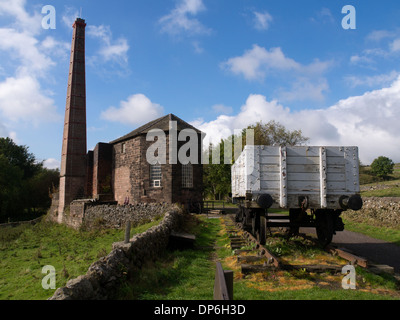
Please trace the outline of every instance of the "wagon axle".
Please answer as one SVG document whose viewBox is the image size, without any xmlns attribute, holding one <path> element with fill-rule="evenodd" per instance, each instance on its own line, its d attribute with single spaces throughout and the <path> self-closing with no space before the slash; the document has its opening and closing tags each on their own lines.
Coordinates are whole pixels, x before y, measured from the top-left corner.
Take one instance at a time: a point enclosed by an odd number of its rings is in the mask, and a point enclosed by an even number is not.
<svg viewBox="0 0 400 320">
<path fill-rule="evenodd" d="M 298 234 L 301 227 L 315 228 L 318 239 L 321 245 L 324 247 L 330 243 L 336 231 L 344 231 L 344 225 L 340 216 L 342 210 L 322 209 L 314 210 L 310 210 L 310 214 L 303 210 L 298 208 L 294 209 L 289 209 L 289 215 L 285 214 L 269 213 L 267 209 L 253 208 L 245 208 L 244 206 L 240 206 L 236 218 L 236 222 L 241 222 L 244 229 L 252 233 L 255 238 L 263 245 L 266 243 L 267 231 L 271 228 L 287 228 L 289 236 Z"/>
</svg>

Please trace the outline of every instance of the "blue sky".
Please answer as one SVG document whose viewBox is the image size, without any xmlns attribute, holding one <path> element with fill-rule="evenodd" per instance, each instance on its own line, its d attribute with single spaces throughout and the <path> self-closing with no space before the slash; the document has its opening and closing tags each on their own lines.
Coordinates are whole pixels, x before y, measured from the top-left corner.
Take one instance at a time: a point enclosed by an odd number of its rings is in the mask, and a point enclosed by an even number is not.
<svg viewBox="0 0 400 320">
<path fill-rule="evenodd" d="M 362 163 L 367 164 L 380 155 L 388 156 L 400 163 L 400 65 L 400 3 L 396 1 L 370 1 L 313 0 L 293 1 L 213 0 L 79 1 L 0 0 L 0 136 L 7 136 L 24 145 L 49 167 L 59 166 L 63 125 L 73 20 L 79 15 L 86 20 L 86 67 L 88 148 L 93 149 L 97 142 L 111 141 L 160 116 L 173 113 L 202 130 L 214 141 L 258 121 L 278 121 L 291 130 L 301 129 L 312 145 L 358 145 Z M 46 4 L 55 7 L 56 29 L 44 29 L 42 9 Z M 355 7 L 356 29 L 344 29 L 341 21 L 348 14 L 341 11 L 346 4 Z"/>
</svg>

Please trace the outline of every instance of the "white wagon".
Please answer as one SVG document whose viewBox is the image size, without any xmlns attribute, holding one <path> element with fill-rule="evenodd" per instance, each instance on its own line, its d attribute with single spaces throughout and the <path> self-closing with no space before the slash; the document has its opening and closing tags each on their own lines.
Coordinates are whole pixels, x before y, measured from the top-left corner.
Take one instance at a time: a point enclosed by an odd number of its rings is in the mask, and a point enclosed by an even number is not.
<svg viewBox="0 0 400 320">
<path fill-rule="evenodd" d="M 232 199 L 239 203 L 239 212 L 236 219 L 243 222 L 244 226 L 251 226 L 254 235 L 258 237 L 262 244 L 265 240 L 266 228 L 278 226 L 289 227 L 292 232 L 298 232 L 299 227 L 303 226 L 316 227 L 318 237 L 322 244 L 330 243 L 335 232 L 344 230 L 344 226 L 340 217 L 341 212 L 347 209 L 359 210 L 362 206 L 362 200 L 359 194 L 359 164 L 358 147 L 299 146 L 289 147 L 269 146 L 245 146 L 243 151 L 232 167 Z M 289 216 L 268 214 L 267 208 L 276 208 L 289 209 Z"/>
</svg>

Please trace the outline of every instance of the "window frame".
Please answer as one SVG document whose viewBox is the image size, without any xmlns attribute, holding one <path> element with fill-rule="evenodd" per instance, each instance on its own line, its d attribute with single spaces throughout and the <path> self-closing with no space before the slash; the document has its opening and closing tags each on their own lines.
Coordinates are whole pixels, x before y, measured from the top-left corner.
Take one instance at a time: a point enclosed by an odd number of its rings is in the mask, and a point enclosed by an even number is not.
<svg viewBox="0 0 400 320">
<path fill-rule="evenodd" d="M 153 188 L 158 188 L 162 187 L 162 169 L 161 164 L 157 163 L 155 164 L 150 164 L 149 177 L 150 183 L 150 187 Z"/>
<path fill-rule="evenodd" d="M 187 164 L 182 164 L 182 176 L 181 187 L 185 189 L 189 189 L 193 188 L 194 185 L 193 180 L 193 166 L 190 162 Z"/>
</svg>

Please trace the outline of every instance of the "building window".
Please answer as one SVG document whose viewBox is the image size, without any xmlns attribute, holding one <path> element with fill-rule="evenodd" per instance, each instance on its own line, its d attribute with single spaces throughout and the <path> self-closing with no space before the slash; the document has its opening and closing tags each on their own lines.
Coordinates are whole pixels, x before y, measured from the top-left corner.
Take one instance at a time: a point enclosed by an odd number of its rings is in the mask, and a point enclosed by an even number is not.
<svg viewBox="0 0 400 320">
<path fill-rule="evenodd" d="M 150 187 L 161 187 L 161 164 L 157 163 L 158 164 L 150 165 Z"/>
<path fill-rule="evenodd" d="M 121 148 L 121 153 L 125 153 L 126 151 L 126 144 L 124 143 L 122 143 Z"/>
<path fill-rule="evenodd" d="M 189 163 L 185 165 L 182 165 L 182 188 L 193 188 L 193 165 L 190 163 Z"/>
</svg>

